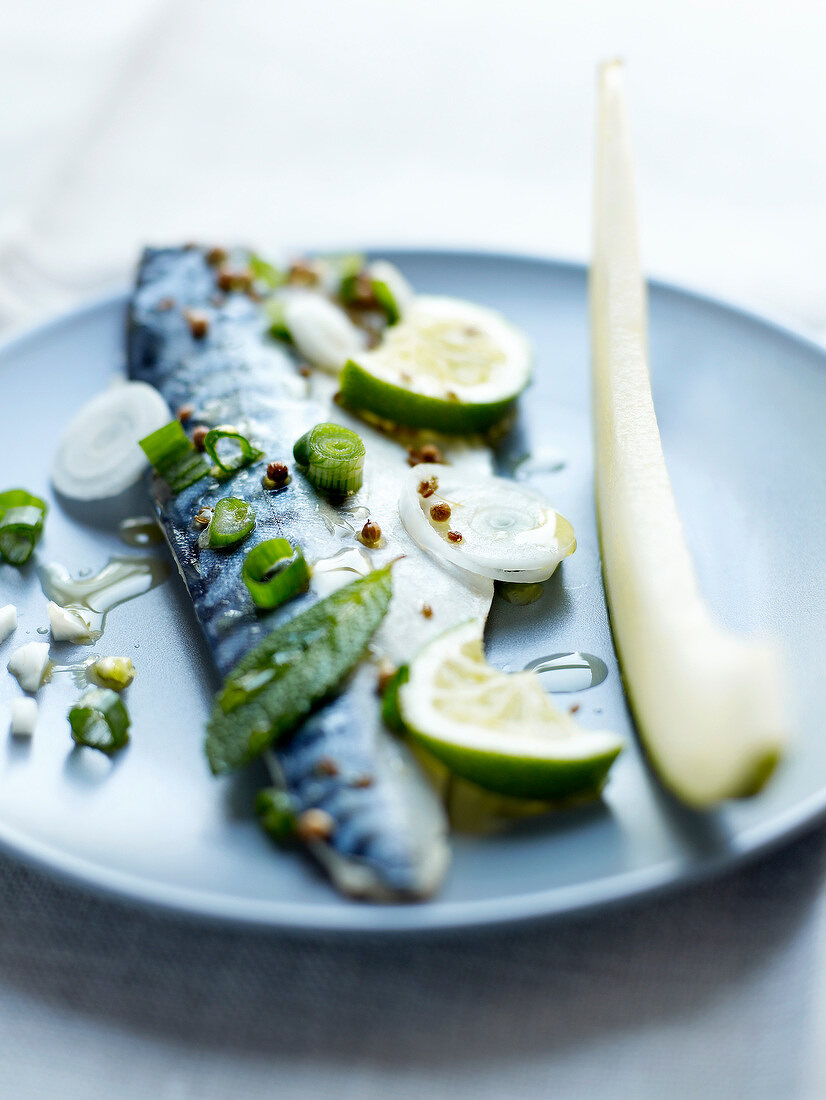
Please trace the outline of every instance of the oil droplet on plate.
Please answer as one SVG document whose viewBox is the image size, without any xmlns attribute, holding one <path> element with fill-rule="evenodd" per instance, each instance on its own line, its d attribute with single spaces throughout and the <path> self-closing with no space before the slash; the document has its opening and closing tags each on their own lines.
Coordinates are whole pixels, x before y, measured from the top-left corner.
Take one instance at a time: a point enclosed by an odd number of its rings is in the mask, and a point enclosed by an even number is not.
<svg viewBox="0 0 826 1100">
<path fill-rule="evenodd" d="M 102 633 L 107 613 L 113 608 L 146 592 L 164 582 L 170 574 L 169 565 L 163 560 L 152 558 L 114 556 L 98 573 L 83 577 L 73 578 L 65 567 L 55 562 L 39 568 L 41 586 L 46 597 L 65 609 L 79 611 L 91 627 L 93 641 Z"/>
<path fill-rule="evenodd" d="M 311 589 L 318 595 L 323 597 L 351 582 L 360 576 L 366 576 L 372 569 L 372 563 L 367 553 L 360 547 L 343 550 L 329 558 L 319 560 L 313 565 L 311 573 Z"/>
<path fill-rule="evenodd" d="M 552 654 L 529 662 L 525 667 L 525 671 L 533 671 L 539 676 L 544 688 L 551 693 L 568 693 L 581 691 L 602 683 L 608 675 L 608 668 L 602 659 L 594 655 L 578 651 Z"/>
<path fill-rule="evenodd" d="M 151 517 L 143 516 L 124 519 L 119 525 L 118 532 L 122 541 L 129 546 L 139 548 L 162 543 L 163 536 L 157 522 Z"/>
</svg>

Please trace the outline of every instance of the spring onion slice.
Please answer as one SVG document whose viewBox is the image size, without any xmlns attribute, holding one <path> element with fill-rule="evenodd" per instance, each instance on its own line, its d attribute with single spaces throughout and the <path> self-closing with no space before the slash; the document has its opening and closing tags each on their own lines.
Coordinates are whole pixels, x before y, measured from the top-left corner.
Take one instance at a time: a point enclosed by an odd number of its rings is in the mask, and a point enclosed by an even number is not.
<svg viewBox="0 0 826 1100">
<path fill-rule="evenodd" d="M 294 290 L 283 293 L 280 325 L 287 333 L 300 354 L 314 366 L 336 374 L 351 357 L 358 356 L 363 352 L 367 341 L 366 334 L 351 321 L 345 310 L 316 291 Z"/>
<path fill-rule="evenodd" d="M 307 588 L 309 583 L 309 571 L 300 547 L 293 547 L 286 539 L 276 538 L 259 544 L 247 554 L 242 567 L 242 578 L 256 606 L 265 609 L 276 608 Z"/>
<path fill-rule="evenodd" d="M 141 448 L 158 475 L 166 481 L 173 493 L 177 493 L 209 474 L 209 468 L 204 456 L 197 451 L 178 420 L 173 420 L 139 441 Z"/>
<path fill-rule="evenodd" d="M 70 710 L 68 714 L 73 739 L 77 745 L 94 748 L 110 756 L 128 744 L 130 720 L 126 707 L 116 692 L 105 688 L 90 688 Z"/>
<path fill-rule="evenodd" d="M 377 303 L 385 314 L 389 325 L 394 325 L 401 321 L 413 302 L 413 292 L 409 283 L 395 266 L 385 261 L 376 261 L 368 266 L 367 272 L 372 291 Z"/>
<path fill-rule="evenodd" d="M 262 789 L 255 797 L 255 810 L 262 828 L 275 840 L 282 841 L 292 836 L 295 831 L 297 816 L 294 801 L 288 792 L 274 787 Z"/>
<path fill-rule="evenodd" d="M 109 656 L 98 659 L 92 666 L 90 670 L 91 677 L 102 687 L 117 692 L 122 691 L 132 683 L 136 674 L 135 667 L 130 657 L 113 657 Z"/>
<path fill-rule="evenodd" d="M 47 505 L 42 499 L 33 495 L 22 489 L 11 489 L 0 494 L 0 557 L 14 565 L 22 565 L 29 559 L 40 536 L 47 511 Z"/>
<path fill-rule="evenodd" d="M 480 474 L 470 475 L 442 464 L 419 464 L 409 471 L 399 501 L 400 517 L 410 537 L 424 550 L 453 572 L 524 584 L 545 581 L 551 576 L 562 559 L 574 552 L 576 545 L 573 528 L 539 493 L 509 480 Z"/>
<path fill-rule="evenodd" d="M 334 423 L 325 423 L 316 426 L 298 439 L 293 450 L 295 460 L 305 471 L 308 478 L 316 488 L 332 493 L 349 494 L 357 491 L 362 486 L 365 451 L 363 440 L 354 432 Z"/>
<path fill-rule="evenodd" d="M 245 436 L 230 426 L 220 426 L 210 430 L 204 440 L 204 448 L 206 452 L 212 459 L 219 474 L 224 475 L 229 475 L 249 465 L 262 457 L 263 452 L 255 448 Z M 218 445 L 221 440 L 226 440 L 231 442 L 237 450 L 233 453 L 220 455 L 218 451 Z"/>
<path fill-rule="evenodd" d="M 146 468 L 146 458 L 139 445 L 139 441 L 169 421 L 170 411 L 164 399 L 154 387 L 144 382 L 130 381 L 111 386 L 91 399 L 78 411 L 64 431 L 54 455 L 51 474 L 53 484 L 62 496 L 76 500 L 104 500 L 118 495 L 139 481 Z"/>
<path fill-rule="evenodd" d="M 222 498 L 216 502 L 212 518 L 207 531 L 207 546 L 212 549 L 223 549 L 235 546 L 250 535 L 255 526 L 256 520 L 255 511 L 248 502 L 235 498 Z"/>
</svg>

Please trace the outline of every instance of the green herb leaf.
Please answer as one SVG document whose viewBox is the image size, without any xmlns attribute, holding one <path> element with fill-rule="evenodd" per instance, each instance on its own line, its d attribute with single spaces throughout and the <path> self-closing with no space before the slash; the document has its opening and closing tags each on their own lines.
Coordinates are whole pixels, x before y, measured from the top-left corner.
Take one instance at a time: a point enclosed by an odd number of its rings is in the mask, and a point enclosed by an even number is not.
<svg viewBox="0 0 826 1100">
<path fill-rule="evenodd" d="M 255 448 L 245 436 L 233 428 L 226 426 L 220 426 L 210 430 L 204 440 L 204 449 L 214 462 L 219 474 L 228 475 L 251 464 L 263 456 L 263 452 Z M 219 455 L 218 450 L 218 445 L 221 440 L 229 440 L 236 449 L 234 453 Z"/>
<path fill-rule="evenodd" d="M 285 538 L 267 540 L 250 550 L 243 563 L 242 578 L 256 606 L 260 608 L 271 609 L 279 606 L 297 594 L 307 589 L 309 581 L 309 571 L 300 547 L 293 547 Z"/>
<path fill-rule="evenodd" d="M 0 556 L 12 565 L 21 565 L 28 561 L 41 534 L 48 507 L 44 501 L 23 489 L 12 489 L 0 493 Z"/>
<path fill-rule="evenodd" d="M 203 455 L 198 452 L 184 430 L 177 418 L 138 442 L 154 469 L 167 483 L 173 493 L 177 493 L 209 474 L 209 467 Z"/>
<path fill-rule="evenodd" d="M 72 731 L 73 740 L 79 745 L 93 748 L 110 755 L 122 749 L 129 741 L 130 718 L 124 704 L 116 692 L 105 688 L 91 688 L 83 695 L 78 703 L 70 709 L 68 716 Z"/>
<path fill-rule="evenodd" d="M 256 520 L 255 511 L 249 503 L 237 498 L 221 498 L 216 503 L 207 536 L 209 549 L 225 549 L 236 545 L 249 535 L 255 527 Z"/>
<path fill-rule="evenodd" d="M 328 596 L 277 629 L 244 657 L 227 677 L 215 703 L 208 727 L 206 750 L 212 770 L 217 774 L 244 766 L 301 723 L 316 705 L 331 694 L 362 656 L 364 648 L 387 610 L 392 590 L 390 567 L 374 571 Z"/>
</svg>

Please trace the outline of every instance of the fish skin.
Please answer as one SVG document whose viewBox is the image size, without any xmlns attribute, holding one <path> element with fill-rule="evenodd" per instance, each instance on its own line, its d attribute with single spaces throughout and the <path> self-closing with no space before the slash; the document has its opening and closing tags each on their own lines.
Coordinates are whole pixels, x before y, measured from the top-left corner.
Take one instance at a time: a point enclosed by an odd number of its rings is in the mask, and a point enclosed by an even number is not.
<svg viewBox="0 0 826 1100">
<path fill-rule="evenodd" d="M 376 634 L 370 650 L 399 664 L 437 633 L 474 615 L 486 617 L 492 594 L 492 584 L 462 585 L 424 556 L 406 535 L 397 514 L 398 481 L 407 470 L 405 451 L 382 434 L 352 420 L 332 403 L 334 380 L 317 377 L 312 386 L 302 378 L 290 353 L 267 336 L 267 320 L 258 302 L 238 291 L 216 299 L 216 274 L 200 248 L 147 249 L 140 264 L 128 320 L 129 376 L 156 385 L 172 409 L 194 404 L 191 424 L 235 424 L 263 450 L 265 458 L 221 483 L 205 478 L 173 496 L 157 478 L 152 491 L 158 516 L 220 674 L 225 677 L 239 659 L 281 623 L 320 598 L 312 589 L 271 613 L 257 611 L 240 577 L 241 561 L 254 544 L 280 536 L 299 543 L 309 564 L 358 545 L 353 537 L 361 521 L 347 521 L 368 500 L 372 514 L 380 514 L 386 545 L 366 555 L 376 567 L 406 553 L 394 569 L 394 594 L 388 614 Z M 374 664 L 363 660 L 342 691 L 267 755 L 279 782 L 291 794 L 299 811 L 317 807 L 330 813 L 336 825 L 331 839 L 307 845 L 342 892 L 376 901 L 428 897 L 439 887 L 448 865 L 447 825 L 443 808 L 405 746 L 387 734 L 381 723 Z M 264 491 L 260 481 L 268 460 L 291 462 L 292 442 L 314 424 L 331 419 L 351 425 L 364 437 L 368 452 L 364 488 L 341 509 L 331 507 L 298 473 L 282 491 Z M 199 508 L 227 495 L 243 498 L 256 508 L 256 529 L 240 547 L 227 551 L 200 550 L 192 520 Z M 195 308 L 210 319 L 206 336 L 196 339 L 183 312 Z M 430 620 L 421 615 L 422 595 L 438 609 Z M 490 461 L 476 450 L 469 457 L 486 469 Z"/>
</svg>

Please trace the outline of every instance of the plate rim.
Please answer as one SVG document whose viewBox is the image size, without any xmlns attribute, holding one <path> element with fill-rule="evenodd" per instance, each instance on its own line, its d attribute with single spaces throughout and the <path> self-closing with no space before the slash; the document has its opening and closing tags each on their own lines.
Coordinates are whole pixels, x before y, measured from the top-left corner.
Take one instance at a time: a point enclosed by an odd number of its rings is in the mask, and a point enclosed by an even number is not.
<svg viewBox="0 0 826 1100">
<path fill-rule="evenodd" d="M 669 861 L 586 882 L 492 899 L 375 905 L 340 898 L 341 904 L 327 907 L 312 903 L 231 897 L 209 891 L 171 885 L 127 872 L 116 871 L 33 838 L 0 820 L 0 851 L 60 881 L 113 900 L 196 921 L 311 935 L 319 933 L 386 934 L 492 930 L 509 924 L 566 918 L 673 892 L 730 872 L 797 839 L 826 819 L 826 784 L 771 819 L 733 837 L 734 848 L 677 871 Z M 813 336 L 774 316 L 726 298 L 666 279 L 648 278 L 646 287 L 712 307 L 762 327 L 814 353 L 826 368 L 826 347 Z M 385 245 L 361 249 L 369 254 L 412 258 L 527 263 L 559 269 L 587 278 L 587 262 L 518 250 Z M 30 341 L 46 337 L 68 323 L 88 320 L 93 314 L 124 307 L 130 290 L 124 283 L 88 300 L 12 332 L 0 342 L 0 363 Z"/>
</svg>

